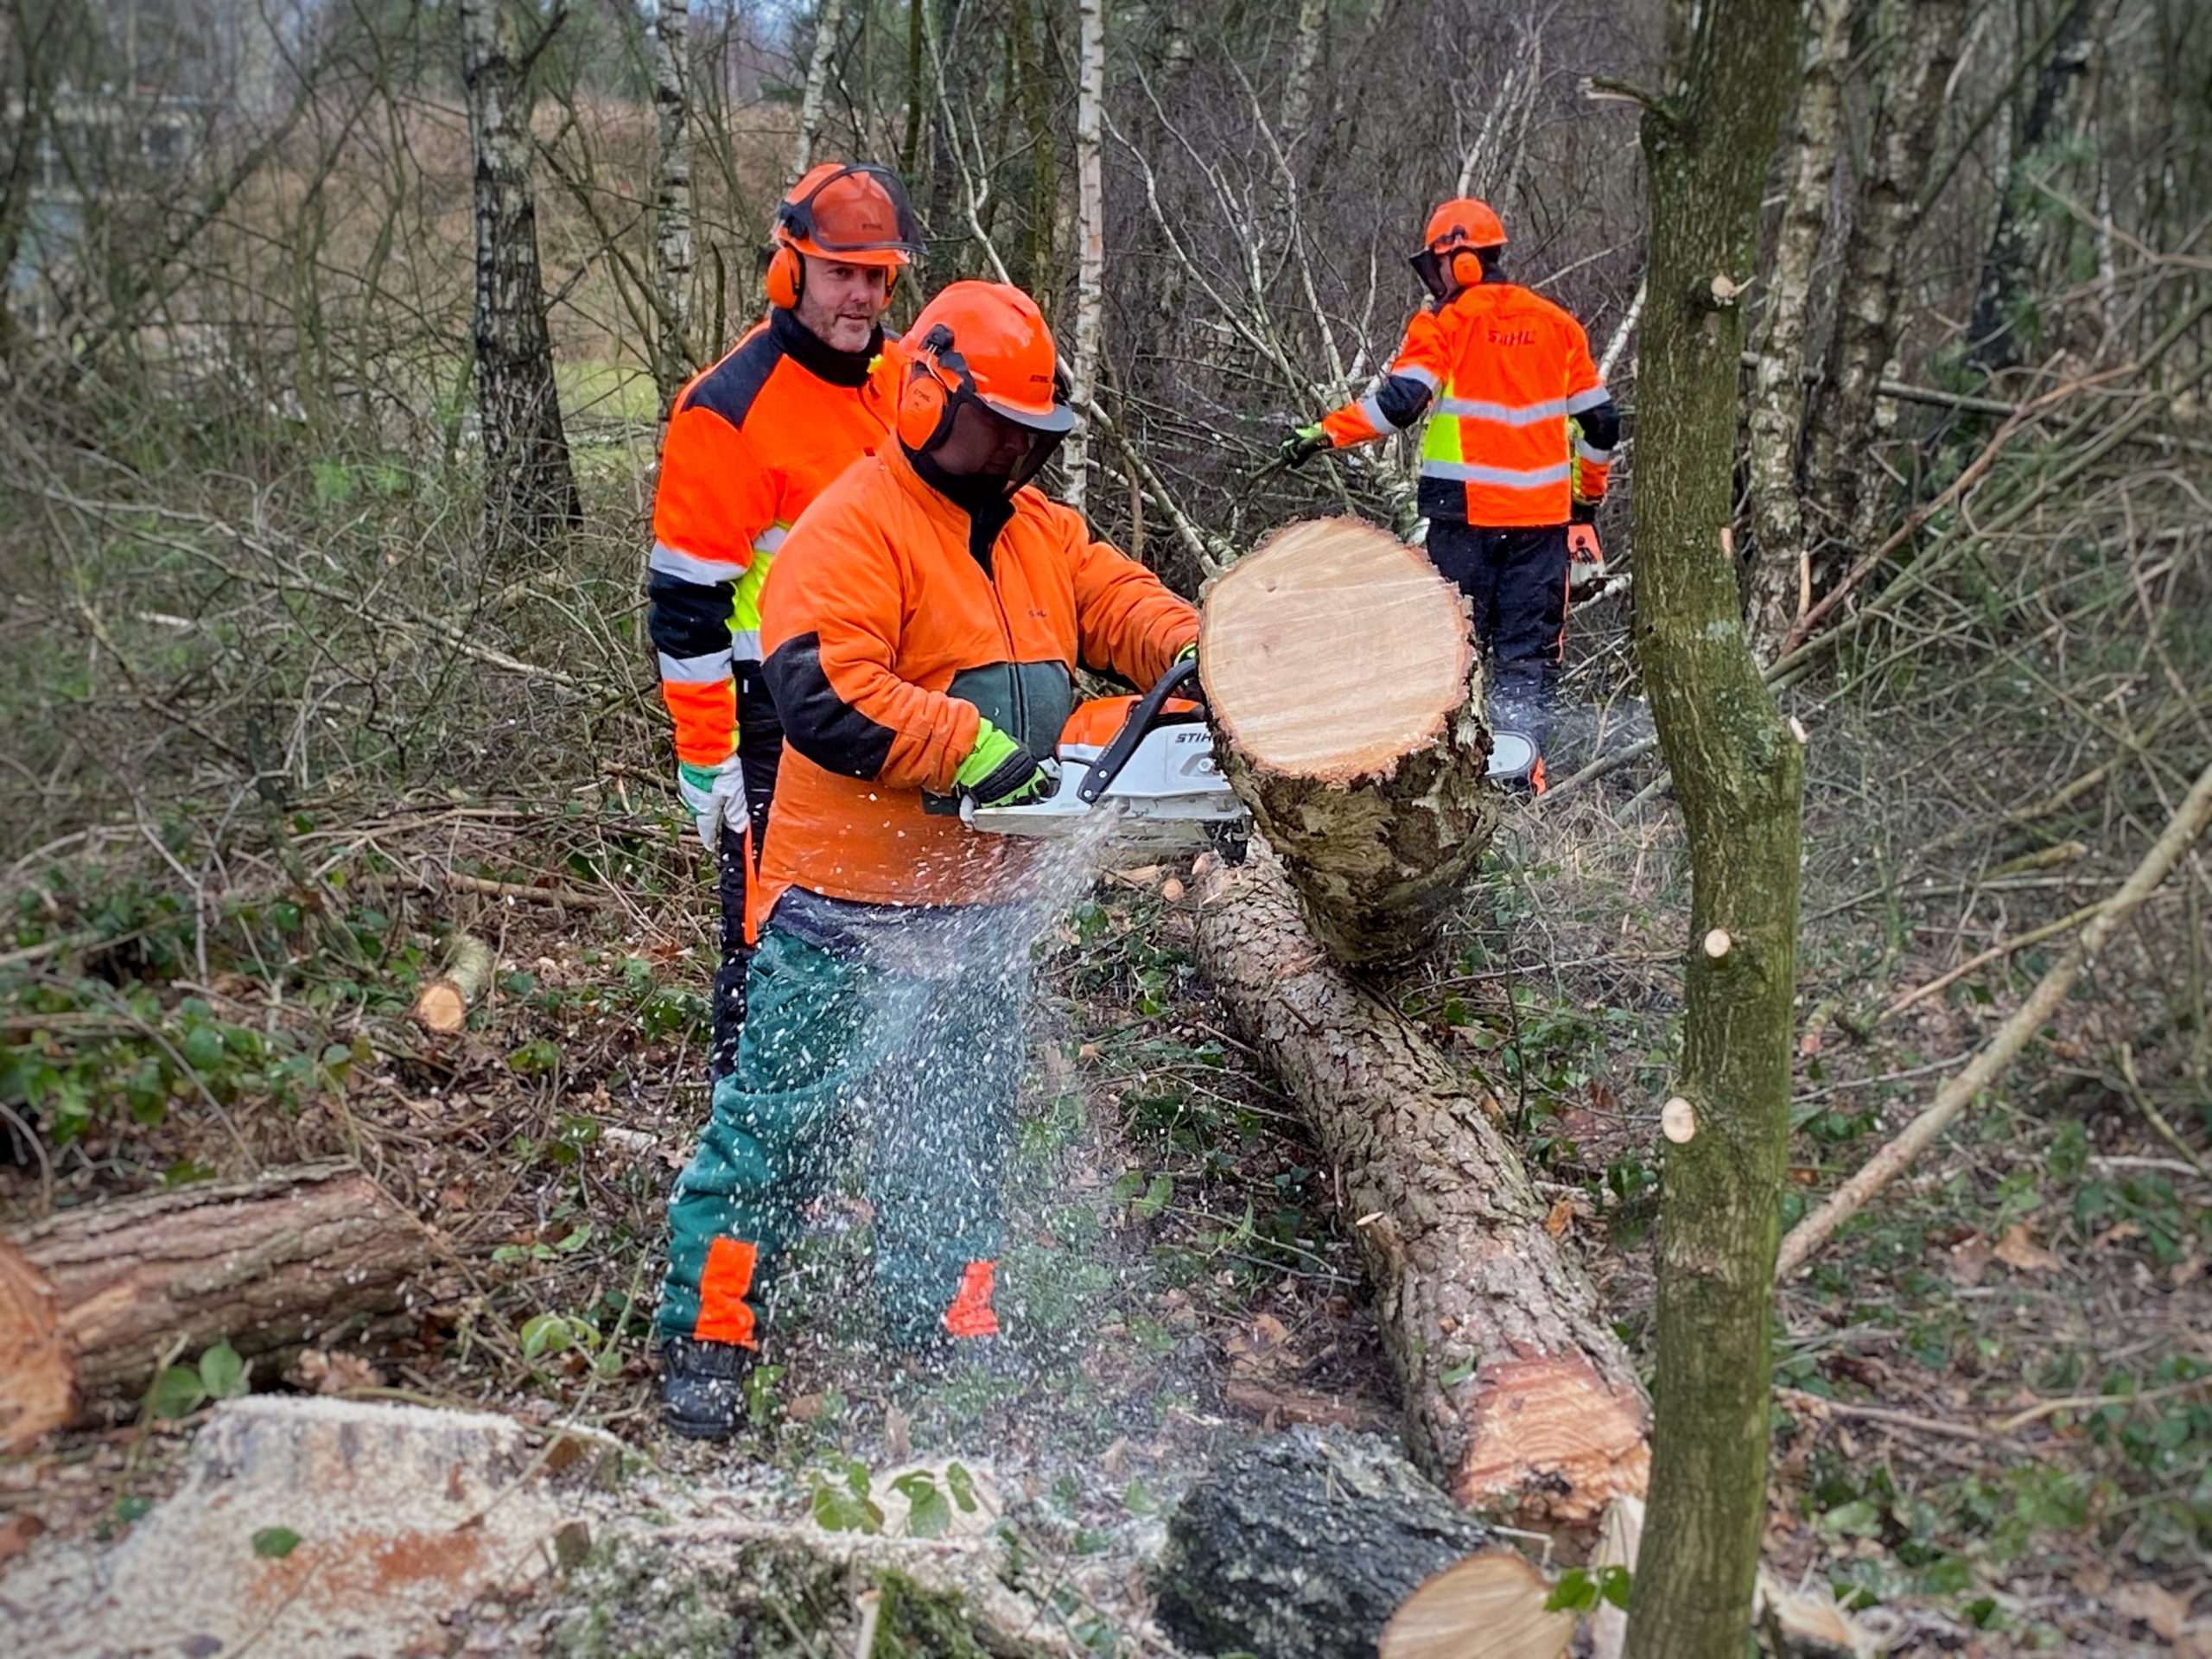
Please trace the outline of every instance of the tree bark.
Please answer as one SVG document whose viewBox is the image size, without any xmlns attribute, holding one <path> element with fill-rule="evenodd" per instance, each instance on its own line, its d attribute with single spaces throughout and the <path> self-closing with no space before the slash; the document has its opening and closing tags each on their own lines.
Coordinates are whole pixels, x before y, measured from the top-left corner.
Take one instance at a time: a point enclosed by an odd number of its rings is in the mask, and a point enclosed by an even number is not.
<svg viewBox="0 0 2212 1659">
<path fill-rule="evenodd" d="M 1652 201 L 1649 290 L 1639 367 L 1639 470 L 1633 505 L 1638 569 L 1634 630 L 1637 658 L 1686 822 L 1693 876 L 1682 1068 L 1670 1106 L 1656 1253 L 1658 1341 L 1649 1529 L 1632 1593 L 1628 1650 L 1634 1659 L 1741 1652 L 1749 1625 L 1765 1503 L 1771 1281 L 1787 1149 L 1802 754 L 1763 681 L 1741 620 L 1730 523 L 1744 317 L 1736 300 L 1755 270 L 1759 196 L 1797 59 L 1800 10 L 1760 0 L 1706 0 L 1677 41 L 1669 99 L 1646 113 L 1642 131 Z"/>
<path fill-rule="evenodd" d="M 1807 399 L 1804 362 L 1815 270 L 1831 216 L 1839 155 L 1841 77 L 1859 0 L 1814 0 L 1815 25 L 1802 54 L 1789 187 L 1770 271 L 1747 427 L 1749 488 L 1753 524 L 1755 637 L 1765 656 L 1810 602 L 1799 489 L 1799 458 Z"/>
<path fill-rule="evenodd" d="M 528 61 L 517 54 L 512 23 L 496 0 L 460 0 L 462 63 L 474 160 L 476 375 L 485 469 L 485 537 L 487 550 L 509 561 L 581 522 L 582 515 L 558 401 L 541 273 L 531 168 L 534 150 L 527 84 Z M 541 49 L 564 15 L 557 8 L 533 49 Z"/>
<path fill-rule="evenodd" d="M 1344 1433 L 1300 1430 L 1268 1440 L 1211 1468 L 1178 1505 L 1155 1578 L 1170 1627 L 1205 1650 L 1245 1650 L 1262 1659 L 1344 1659 L 1462 1654 L 1468 1659 L 1554 1659 L 1572 1633 L 1572 1615 L 1542 1611 L 1547 1588 L 1521 1558 L 1498 1548 L 1490 1529 L 1462 1513 L 1382 1442 Z M 1425 1604 L 1451 1595 L 1453 1577 L 1483 1580 L 1482 1622 L 1470 1622 L 1463 1596 L 1453 1597 L 1448 1619 L 1424 1619 Z"/>
<path fill-rule="evenodd" d="M 1315 937 L 1339 963 L 1360 969 L 1408 961 L 1426 950 L 1479 861 L 1497 823 L 1497 795 L 1484 777 L 1490 740 L 1464 600 L 1418 552 L 1360 519 L 1332 518 L 1298 523 L 1278 532 L 1214 582 L 1206 595 L 1199 654 L 1210 709 L 1224 743 L 1224 768 L 1263 835 L 1283 857 Z M 1358 594 L 1357 612 L 1346 611 L 1344 594 Z"/>
<path fill-rule="evenodd" d="M 1839 274 L 1837 318 L 1819 402 L 1814 412 L 1813 458 L 1805 494 L 1826 505 L 1834 531 L 1852 544 L 1864 544 L 1885 503 L 1866 452 L 1874 435 L 1879 387 L 1898 342 L 1904 316 L 1902 270 L 1906 244 L 1916 222 L 1948 83 L 1956 65 L 1966 12 L 1965 0 L 1877 0 L 1877 30 L 1892 44 L 1881 63 L 1866 162 L 1858 188 Z"/>
<path fill-rule="evenodd" d="M 1297 1099 L 1319 1140 L 1376 1290 L 1378 1317 L 1405 1402 L 1406 1436 L 1412 1456 L 1462 1503 L 1502 1512 L 1525 1524 L 1591 1525 L 1614 1495 L 1642 1491 L 1648 1465 L 1645 1400 L 1635 1370 L 1589 1281 L 1554 1235 L 1487 1092 L 1472 1090 L 1388 1000 L 1340 973 L 1313 940 L 1274 857 L 1259 846 L 1246 866 L 1211 870 L 1202 880 L 1196 929 L 1198 959 L 1231 1018 Z"/>
<path fill-rule="evenodd" d="M 815 16 L 815 35 L 802 97 L 793 171 L 794 178 L 804 175 L 813 163 L 824 124 L 827 88 L 830 68 L 840 42 L 845 0 L 822 0 Z"/>
<path fill-rule="evenodd" d="M 164 1356 L 180 1344 L 188 1356 L 224 1338 L 245 1357 L 330 1336 L 351 1321 L 402 1307 L 409 1281 L 432 1262 L 435 1239 L 414 1217 L 391 1204 L 355 1165 L 333 1162 L 295 1166 L 252 1181 L 198 1185 L 65 1211 L 0 1240 L 0 1445 L 15 1448 L 53 1427 L 130 1414 Z"/>
<path fill-rule="evenodd" d="M 2050 145 L 2073 130 L 2075 97 L 2088 84 L 2095 48 L 2108 19 L 2111 0 L 2070 0 L 2039 70 L 2030 106 L 2002 180 L 1998 214 L 1983 263 L 1968 330 L 1968 362 L 1991 375 L 2019 364 L 2024 352 L 2020 313 L 2040 219 L 2022 175 L 2037 163 Z"/>
<path fill-rule="evenodd" d="M 653 19 L 653 48 L 657 136 L 654 264 L 658 336 L 653 364 L 661 416 L 664 422 L 694 362 L 690 340 L 690 307 L 693 261 L 693 208 L 690 141 L 689 0 L 656 0 Z"/>
<path fill-rule="evenodd" d="M 1281 108 L 1281 141 L 1286 150 L 1294 149 L 1305 132 L 1311 114 L 1313 86 L 1327 16 L 1327 0 L 1300 0 L 1294 26 L 1292 57 Z"/>
<path fill-rule="evenodd" d="M 1103 347 L 1104 255 L 1104 222 L 1102 156 L 1102 127 L 1104 81 L 1104 0 L 1077 0 L 1079 73 L 1076 146 L 1078 196 L 1078 271 L 1071 380 L 1073 403 L 1081 410 L 1096 397 Z M 1085 511 L 1089 468 L 1087 421 L 1077 423 L 1064 448 L 1067 503 L 1079 512 Z"/>
</svg>

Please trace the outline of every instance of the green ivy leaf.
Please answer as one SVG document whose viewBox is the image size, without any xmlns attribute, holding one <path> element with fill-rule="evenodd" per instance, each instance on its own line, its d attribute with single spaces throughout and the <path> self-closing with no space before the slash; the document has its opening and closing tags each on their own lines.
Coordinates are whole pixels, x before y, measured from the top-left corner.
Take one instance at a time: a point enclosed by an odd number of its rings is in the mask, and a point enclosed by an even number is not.
<svg viewBox="0 0 2212 1659">
<path fill-rule="evenodd" d="M 1172 1177 L 1161 1173 L 1152 1177 L 1142 1196 L 1135 1199 L 1131 1205 L 1132 1212 L 1137 1218 L 1148 1221 L 1157 1217 L 1171 1200 L 1173 1195 L 1173 1182 Z"/>
<path fill-rule="evenodd" d="M 963 1513 L 972 1513 L 977 1509 L 977 1503 L 972 1476 L 961 1463 L 955 1461 L 948 1464 L 944 1472 L 945 1483 L 954 1502 Z"/>
<path fill-rule="evenodd" d="M 1545 1611 L 1563 1611 L 1582 1615 L 1595 1611 L 1600 1595 L 1599 1586 L 1585 1568 L 1574 1567 L 1566 1571 L 1554 1586 L 1544 1603 Z"/>
<path fill-rule="evenodd" d="M 562 1352 L 571 1344 L 575 1336 L 568 1320 L 556 1313 L 540 1313 L 525 1321 L 519 1332 L 522 1354 L 527 1361 Z"/>
<path fill-rule="evenodd" d="M 208 1393 L 197 1370 L 182 1364 L 165 1367 L 156 1378 L 149 1394 L 148 1411 L 156 1420 L 175 1420 L 185 1417 L 206 1401 Z"/>
<path fill-rule="evenodd" d="M 952 1507 L 931 1475 L 917 1470 L 901 1477 L 893 1483 L 893 1489 L 908 1499 L 908 1534 L 916 1539 L 940 1538 L 950 1529 L 952 1518 Z"/>
<path fill-rule="evenodd" d="M 264 1559 L 280 1560 L 289 1555 L 301 1541 L 299 1535 L 289 1528 L 279 1526 L 259 1529 L 251 1535 L 251 1546 L 255 1554 Z"/>
<path fill-rule="evenodd" d="M 248 1366 L 226 1339 L 218 1341 L 203 1353 L 199 1363 L 199 1376 L 208 1397 L 219 1400 L 238 1396 L 249 1392 Z"/>
<path fill-rule="evenodd" d="M 847 1487 L 830 1481 L 817 1480 L 813 1489 L 810 1507 L 813 1520 L 825 1530 L 835 1532 L 854 1531 L 871 1535 L 880 1531 L 884 1521 L 881 1510 L 867 1497 L 855 1497 Z"/>
<path fill-rule="evenodd" d="M 196 1071 L 205 1071 L 219 1065 L 225 1057 L 225 1045 L 221 1033 L 214 1027 L 202 1025 L 195 1027 L 188 1033 L 181 1046 L 181 1053 L 187 1063 Z"/>
</svg>

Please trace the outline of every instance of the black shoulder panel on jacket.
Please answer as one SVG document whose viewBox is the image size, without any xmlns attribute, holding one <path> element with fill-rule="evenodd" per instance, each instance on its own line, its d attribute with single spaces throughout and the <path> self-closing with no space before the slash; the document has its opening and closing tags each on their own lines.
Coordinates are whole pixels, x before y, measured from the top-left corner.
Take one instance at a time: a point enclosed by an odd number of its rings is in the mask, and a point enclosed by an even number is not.
<svg viewBox="0 0 2212 1659">
<path fill-rule="evenodd" d="M 820 664 L 818 633 L 810 632 L 785 639 L 765 661 L 765 677 L 790 746 L 826 770 L 866 780 L 878 778 L 887 762 L 894 734 L 840 698 Z"/>
<path fill-rule="evenodd" d="M 1609 398 L 1582 411 L 1575 417 L 1581 428 L 1585 441 L 1595 448 L 1611 449 L 1618 443 L 1621 420 L 1616 404 Z"/>
<path fill-rule="evenodd" d="M 1432 395 L 1430 388 L 1423 382 L 1410 376 L 1385 376 L 1376 395 L 1376 404 L 1386 420 L 1395 429 L 1402 429 L 1411 425 L 1427 409 Z"/>
<path fill-rule="evenodd" d="M 734 427 L 741 429 L 752 407 L 784 353 L 772 331 L 765 328 L 753 333 L 693 385 L 684 400 L 683 408 L 702 407 L 722 417 Z"/>
</svg>

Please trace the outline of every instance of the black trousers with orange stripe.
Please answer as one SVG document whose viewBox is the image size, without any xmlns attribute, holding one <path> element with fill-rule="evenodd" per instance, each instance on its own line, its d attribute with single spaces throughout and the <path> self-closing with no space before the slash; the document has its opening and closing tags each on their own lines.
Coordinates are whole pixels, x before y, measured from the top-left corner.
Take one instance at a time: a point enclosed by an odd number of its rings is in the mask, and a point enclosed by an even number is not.
<svg viewBox="0 0 2212 1659">
<path fill-rule="evenodd" d="M 1443 518 L 1430 523 L 1426 550 L 1433 566 L 1469 597 L 1477 636 L 1491 659 L 1491 721 L 1495 728 L 1525 734 L 1541 749 L 1549 728 L 1554 693 L 1560 671 L 1569 572 L 1568 525 L 1487 529 Z"/>
<path fill-rule="evenodd" d="M 759 663 L 738 664 L 735 690 L 740 736 L 739 753 L 745 773 L 749 836 L 724 826 L 718 858 L 717 886 L 721 912 L 720 957 L 712 992 L 709 1078 L 717 1082 L 735 1069 L 739 1035 L 745 1018 L 747 972 L 752 952 L 745 928 L 747 893 L 764 842 L 782 753 L 783 734 Z"/>
</svg>

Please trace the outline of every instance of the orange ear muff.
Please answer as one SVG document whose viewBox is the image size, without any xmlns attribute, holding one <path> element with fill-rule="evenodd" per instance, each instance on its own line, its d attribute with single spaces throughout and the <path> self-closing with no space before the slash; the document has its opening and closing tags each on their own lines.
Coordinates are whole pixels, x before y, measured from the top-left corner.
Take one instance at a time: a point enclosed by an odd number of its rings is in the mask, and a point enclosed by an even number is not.
<svg viewBox="0 0 2212 1659">
<path fill-rule="evenodd" d="M 1483 275 L 1481 262 L 1472 251 L 1460 250 L 1450 254 L 1449 272 L 1452 283 L 1457 288 L 1472 287 L 1480 283 Z"/>
<path fill-rule="evenodd" d="M 796 306 L 803 287 L 804 268 L 799 254 L 787 244 L 778 244 L 763 276 L 766 300 L 773 307 L 788 309 Z"/>
<path fill-rule="evenodd" d="M 926 452 L 940 440 L 952 416 L 949 390 L 932 365 L 926 361 L 917 361 L 911 373 L 899 406 L 897 427 L 899 441 L 906 448 L 918 454 Z"/>
</svg>

